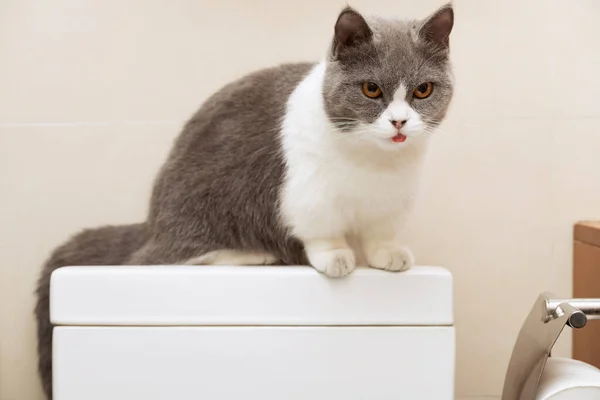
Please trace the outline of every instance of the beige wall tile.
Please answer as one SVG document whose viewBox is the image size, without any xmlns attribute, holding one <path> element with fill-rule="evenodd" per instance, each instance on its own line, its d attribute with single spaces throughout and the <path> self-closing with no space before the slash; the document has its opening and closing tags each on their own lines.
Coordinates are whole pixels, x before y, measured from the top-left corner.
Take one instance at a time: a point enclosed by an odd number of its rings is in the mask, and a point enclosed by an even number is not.
<svg viewBox="0 0 600 400">
<path fill-rule="evenodd" d="M 556 50 L 549 42 L 550 32 L 556 28 L 549 17 L 551 11 L 546 0 L 514 0 L 502 1 L 480 0 L 457 0 L 456 5 L 456 14 L 457 22 L 453 40 L 453 59 L 456 70 L 456 82 L 457 105 L 453 109 L 456 115 L 467 119 L 483 117 L 496 118 L 518 117 L 522 118 L 549 117 L 553 115 L 554 107 L 551 100 L 555 93 L 549 83 L 552 75 L 550 67 Z"/>
<path fill-rule="evenodd" d="M 569 1 L 551 0 L 551 9 L 552 33 L 548 39 L 548 44 L 552 49 L 554 55 L 549 66 L 553 75 L 547 86 L 552 88 L 553 93 L 551 97 L 556 104 L 556 116 L 561 117 L 588 118 L 595 118 L 599 115 L 598 104 L 600 89 L 600 80 L 597 75 L 600 70 L 600 42 L 598 38 L 598 16 L 600 12 L 600 2 L 589 0 L 575 0 Z"/>
</svg>

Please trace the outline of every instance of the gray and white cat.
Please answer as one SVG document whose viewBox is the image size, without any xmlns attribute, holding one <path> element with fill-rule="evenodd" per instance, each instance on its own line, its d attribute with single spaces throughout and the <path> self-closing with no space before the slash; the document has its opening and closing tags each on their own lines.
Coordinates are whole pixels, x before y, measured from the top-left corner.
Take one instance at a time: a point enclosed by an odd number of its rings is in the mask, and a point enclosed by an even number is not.
<svg viewBox="0 0 600 400">
<path fill-rule="evenodd" d="M 343 10 L 337 19 L 329 52 L 323 62 L 285 65 L 254 73 L 227 85 L 207 100 L 183 129 L 155 182 L 147 222 L 125 226 L 111 226 L 83 231 L 55 251 L 45 265 L 37 289 L 37 305 L 39 369 L 47 396 L 51 399 L 51 349 L 52 327 L 49 320 L 49 278 L 54 269 L 69 265 L 220 264 L 238 265 L 309 264 L 330 277 L 342 277 L 354 270 L 358 252 L 370 267 L 393 271 L 405 270 L 413 264 L 412 254 L 398 242 L 398 234 L 415 199 L 430 134 L 444 118 L 454 90 L 449 55 L 449 38 L 453 25 L 453 8 L 447 4 L 424 20 L 366 19 L 350 7 Z"/>
</svg>

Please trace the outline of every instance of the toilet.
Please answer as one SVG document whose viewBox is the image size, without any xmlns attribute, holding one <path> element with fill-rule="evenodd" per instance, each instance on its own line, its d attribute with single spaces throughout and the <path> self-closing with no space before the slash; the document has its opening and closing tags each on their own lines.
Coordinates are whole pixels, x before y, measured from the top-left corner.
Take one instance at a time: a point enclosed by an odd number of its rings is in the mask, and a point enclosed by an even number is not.
<svg viewBox="0 0 600 400">
<path fill-rule="evenodd" d="M 53 340 L 53 374 L 54 400 L 231 400 L 235 399 L 262 400 L 399 400 L 450 400 L 454 398 L 455 340 L 452 274 L 440 267 L 416 267 L 404 273 L 392 273 L 360 267 L 345 279 L 330 279 L 307 267 L 140 266 L 62 267 L 53 273 L 51 281 L 51 320 L 55 324 Z"/>
</svg>

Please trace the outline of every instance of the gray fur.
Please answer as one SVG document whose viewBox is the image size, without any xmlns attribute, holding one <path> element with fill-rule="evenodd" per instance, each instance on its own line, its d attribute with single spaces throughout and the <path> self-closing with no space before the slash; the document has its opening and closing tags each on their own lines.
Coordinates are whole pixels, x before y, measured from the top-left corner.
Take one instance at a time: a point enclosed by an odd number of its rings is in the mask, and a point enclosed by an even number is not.
<svg viewBox="0 0 600 400">
<path fill-rule="evenodd" d="M 307 264 L 301 243 L 288 235 L 278 218 L 278 197 L 284 171 L 284 162 L 279 138 L 280 122 L 284 115 L 287 98 L 305 75 L 310 71 L 312 64 L 295 64 L 282 66 L 257 72 L 227 86 L 210 98 L 188 123 L 177 140 L 169 158 L 156 180 L 152 196 L 148 221 L 153 233 L 149 241 L 126 262 L 130 264 L 167 264 L 181 262 L 214 250 L 227 249 L 264 251 L 275 254 L 283 264 Z"/>
<path fill-rule="evenodd" d="M 280 127 L 288 97 L 315 64 L 306 63 L 285 65 L 256 72 L 226 86 L 206 101 L 185 126 L 155 182 L 147 221 L 140 224 L 85 230 L 55 250 L 45 265 L 38 283 L 36 313 L 38 328 L 39 370 L 48 399 L 52 398 L 51 370 L 52 328 L 49 319 L 49 283 L 51 273 L 59 267 L 73 265 L 131 265 L 176 264 L 212 251 L 223 249 L 266 251 L 277 256 L 281 264 L 308 264 L 302 243 L 290 235 L 280 222 L 278 213 L 279 191 L 284 177 L 285 165 L 279 137 Z M 452 93 L 446 44 L 437 24 L 415 21 L 407 22 L 372 19 L 367 23 L 357 12 L 344 10 L 336 26 L 323 92 L 327 112 L 331 119 L 352 118 L 367 122 L 373 121 L 385 108 L 400 81 L 410 90 L 423 82 L 432 81 L 437 83 L 431 98 L 420 102 L 410 99 L 412 105 L 430 125 L 436 125 L 443 118 Z M 360 83 L 375 80 L 385 92 L 381 101 L 366 98 L 361 92 Z M 351 19 L 341 18 L 350 11 Z"/>
</svg>

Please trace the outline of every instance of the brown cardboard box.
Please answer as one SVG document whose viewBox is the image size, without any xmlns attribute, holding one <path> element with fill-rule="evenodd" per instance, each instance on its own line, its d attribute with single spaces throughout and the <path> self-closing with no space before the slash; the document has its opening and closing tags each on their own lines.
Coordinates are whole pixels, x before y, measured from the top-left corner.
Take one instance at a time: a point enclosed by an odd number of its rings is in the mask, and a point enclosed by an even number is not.
<svg viewBox="0 0 600 400">
<path fill-rule="evenodd" d="M 573 273 L 573 293 L 575 298 L 600 298 L 600 221 L 594 222 L 581 222 L 576 224 L 574 228 Z M 582 329 L 573 331 L 573 358 L 583 361 L 600 368 L 600 321 L 591 321 Z"/>
</svg>

